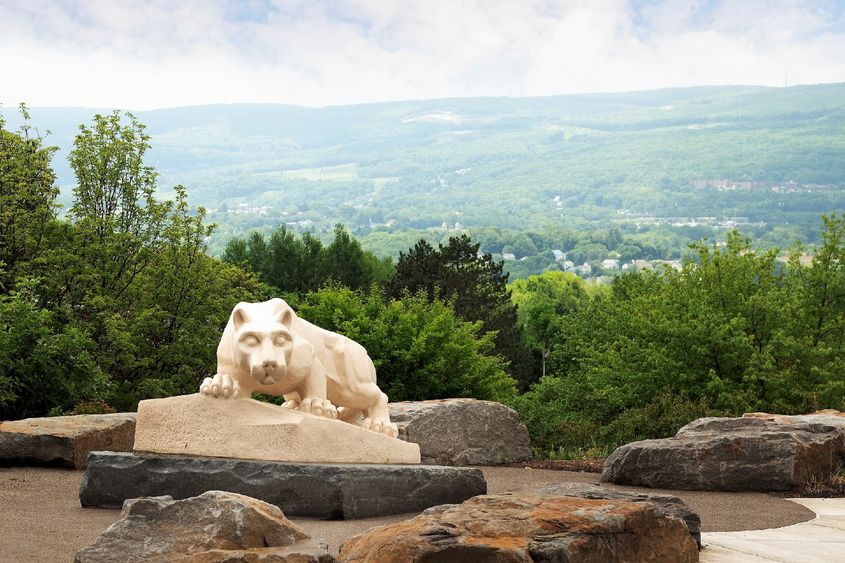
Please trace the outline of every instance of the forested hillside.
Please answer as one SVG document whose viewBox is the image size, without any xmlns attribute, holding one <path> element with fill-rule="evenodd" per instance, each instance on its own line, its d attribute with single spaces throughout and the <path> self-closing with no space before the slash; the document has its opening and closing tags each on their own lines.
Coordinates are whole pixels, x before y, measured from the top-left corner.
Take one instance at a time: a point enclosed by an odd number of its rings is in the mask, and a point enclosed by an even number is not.
<svg viewBox="0 0 845 563">
<path fill-rule="evenodd" d="M 160 185 L 185 184 L 193 204 L 209 208 L 209 219 L 220 225 L 211 241 L 211 251 L 218 254 L 231 236 L 256 228 L 269 231 L 281 222 L 296 230 L 311 230 L 327 241 L 336 222 L 345 223 L 376 255 L 396 255 L 421 235 L 435 242 L 445 241 L 450 233 L 466 230 L 493 249 L 507 244 L 507 239 L 524 232 L 618 230 L 636 243 L 676 255 L 701 236 L 723 240 L 728 229 L 738 227 L 763 244 L 786 246 L 798 238 L 809 244 L 818 241 L 820 213 L 845 208 L 845 84 L 778 88 L 748 87 L 704 87 L 618 94 L 598 94 L 535 98 L 488 98 L 417 101 L 320 108 L 273 105 L 218 105 L 137 112 L 152 138 L 149 159 L 161 174 Z M 89 121 L 93 110 L 36 107 L 32 112 L 36 124 L 53 132 L 48 141 L 61 147 L 56 165 L 60 185 L 70 186 L 73 178 L 64 159 L 78 123 Z M 549 265 L 547 255 L 535 267 L 514 270 L 521 276 Z M 527 249 L 517 260 L 556 248 Z M 19 123 L 15 111 L 3 111 L 11 126 Z M 71 202 L 67 189 L 60 201 Z M 489 229 L 500 229 L 493 241 Z"/>
</svg>

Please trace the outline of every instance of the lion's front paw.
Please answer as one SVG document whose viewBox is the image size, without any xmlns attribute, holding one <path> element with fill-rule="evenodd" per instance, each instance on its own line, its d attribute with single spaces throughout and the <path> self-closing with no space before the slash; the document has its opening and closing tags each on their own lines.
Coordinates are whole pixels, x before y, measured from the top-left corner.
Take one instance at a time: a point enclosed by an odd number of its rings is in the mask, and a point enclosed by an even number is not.
<svg viewBox="0 0 845 563">
<path fill-rule="evenodd" d="M 227 374 L 218 373 L 209 378 L 205 378 L 199 389 L 200 394 L 211 396 L 217 398 L 236 399 L 241 396 L 241 390 L 237 381 L 232 378 Z"/>
<path fill-rule="evenodd" d="M 302 399 L 299 405 L 299 410 L 319 416 L 336 419 L 337 417 L 337 409 L 329 400 L 316 397 L 307 397 Z"/>
<path fill-rule="evenodd" d="M 299 408 L 300 404 L 299 400 L 293 399 L 295 400 L 288 400 L 284 402 L 281 406 L 281 407 L 295 410 Z"/>
<path fill-rule="evenodd" d="M 394 438 L 398 438 L 398 429 L 396 425 L 387 421 L 383 421 L 378 419 L 368 418 L 364 418 L 360 423 L 360 427 L 387 435 Z"/>
</svg>

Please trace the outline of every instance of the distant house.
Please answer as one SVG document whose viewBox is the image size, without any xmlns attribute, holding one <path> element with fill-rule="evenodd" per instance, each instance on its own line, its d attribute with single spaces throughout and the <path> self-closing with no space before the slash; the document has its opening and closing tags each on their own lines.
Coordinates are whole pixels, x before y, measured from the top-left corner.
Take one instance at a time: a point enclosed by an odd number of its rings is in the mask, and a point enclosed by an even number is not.
<svg viewBox="0 0 845 563">
<path fill-rule="evenodd" d="M 569 272 L 574 271 L 575 266 L 574 262 L 573 262 L 569 260 L 564 260 L 562 264 L 565 271 Z"/>
<path fill-rule="evenodd" d="M 551 251 L 554 255 L 555 259 L 556 262 L 560 262 L 566 259 L 566 254 L 561 251 L 562 250 L 556 249 Z"/>
<path fill-rule="evenodd" d="M 589 263 L 585 263 L 575 267 L 574 270 L 577 274 L 586 276 L 592 273 L 592 268 Z"/>
<path fill-rule="evenodd" d="M 620 264 L 619 260 L 615 259 L 606 259 L 601 262 L 601 267 L 605 270 L 616 270 L 620 268 Z"/>
<path fill-rule="evenodd" d="M 681 271 L 683 267 L 681 262 L 677 260 L 654 260 L 654 266 L 663 265 L 674 269 L 678 271 Z"/>
</svg>

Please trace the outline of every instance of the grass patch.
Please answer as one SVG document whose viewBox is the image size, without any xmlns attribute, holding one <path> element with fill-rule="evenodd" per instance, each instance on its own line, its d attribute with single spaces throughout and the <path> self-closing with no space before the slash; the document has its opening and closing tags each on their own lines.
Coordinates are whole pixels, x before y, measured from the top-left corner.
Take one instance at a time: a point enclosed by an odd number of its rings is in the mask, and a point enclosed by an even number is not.
<svg viewBox="0 0 845 563">
<path fill-rule="evenodd" d="M 815 498 L 845 497 L 845 468 L 841 468 L 825 478 L 814 478 L 806 482 L 796 491 L 800 497 Z"/>
</svg>

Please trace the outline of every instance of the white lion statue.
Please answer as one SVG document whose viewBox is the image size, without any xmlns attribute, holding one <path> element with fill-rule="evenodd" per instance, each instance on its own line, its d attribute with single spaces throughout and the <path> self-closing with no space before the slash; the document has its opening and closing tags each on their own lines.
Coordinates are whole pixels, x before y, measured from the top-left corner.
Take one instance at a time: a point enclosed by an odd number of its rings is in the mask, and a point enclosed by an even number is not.
<svg viewBox="0 0 845 563">
<path fill-rule="evenodd" d="M 254 391 L 284 397 L 286 401 L 282 406 L 321 416 L 340 419 L 394 437 L 398 435 L 397 426 L 389 421 L 388 398 L 377 386 L 375 368 L 365 349 L 358 343 L 346 337 L 318 327 L 297 316 L 291 307 L 281 298 L 259 303 L 240 303 L 234 308 L 217 349 L 217 374 L 202 381 L 200 394 L 223 399 L 249 398 Z"/>
</svg>

